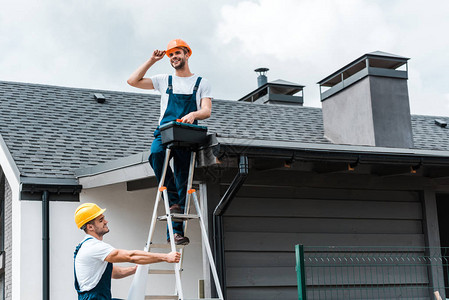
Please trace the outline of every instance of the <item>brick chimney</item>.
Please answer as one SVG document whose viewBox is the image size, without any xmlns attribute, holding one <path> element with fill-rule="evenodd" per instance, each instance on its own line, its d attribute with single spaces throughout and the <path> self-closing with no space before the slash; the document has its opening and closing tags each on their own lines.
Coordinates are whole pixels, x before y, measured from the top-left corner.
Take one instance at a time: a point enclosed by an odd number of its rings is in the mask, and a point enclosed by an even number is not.
<svg viewBox="0 0 449 300">
<path fill-rule="evenodd" d="M 363 145 L 384 147 L 413 148 L 413 141 L 407 83 L 408 75 L 407 62 L 409 58 L 399 56 L 383 52 L 377 51 L 362 56 L 319 82 L 322 107 L 325 137 L 337 144 Z"/>
</svg>

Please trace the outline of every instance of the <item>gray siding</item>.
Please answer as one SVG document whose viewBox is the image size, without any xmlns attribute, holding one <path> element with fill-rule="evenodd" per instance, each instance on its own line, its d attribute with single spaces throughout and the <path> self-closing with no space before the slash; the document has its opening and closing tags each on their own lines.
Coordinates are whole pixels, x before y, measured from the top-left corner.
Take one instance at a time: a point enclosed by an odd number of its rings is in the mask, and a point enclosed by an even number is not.
<svg viewBox="0 0 449 300">
<path fill-rule="evenodd" d="M 311 188 L 295 186 L 266 186 L 254 184 L 256 180 L 250 180 L 250 184 L 243 186 L 228 209 L 224 217 L 225 233 L 225 248 L 227 293 L 229 299 L 297 299 L 297 287 L 294 248 L 297 243 L 309 246 L 425 246 L 422 221 L 423 215 L 420 194 L 416 191 L 381 190 L 357 188 Z M 307 284 L 309 289 L 317 288 L 318 283 L 307 277 Z M 421 276 L 427 285 L 427 275 L 424 267 Z M 221 185 L 221 195 L 226 189 L 228 185 Z"/>
</svg>

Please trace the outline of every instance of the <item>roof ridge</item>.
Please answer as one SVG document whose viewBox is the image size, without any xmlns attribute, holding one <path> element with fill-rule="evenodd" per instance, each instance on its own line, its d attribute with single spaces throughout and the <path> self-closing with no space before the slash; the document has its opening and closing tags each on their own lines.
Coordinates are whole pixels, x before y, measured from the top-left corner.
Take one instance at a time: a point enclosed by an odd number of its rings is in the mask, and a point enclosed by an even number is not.
<svg viewBox="0 0 449 300">
<path fill-rule="evenodd" d="M 317 107 L 310 106 L 294 105 L 274 105 L 262 103 L 258 103 L 243 101 L 234 100 L 226 99 L 218 99 L 214 98 L 213 101 L 228 102 L 238 103 L 238 105 L 251 105 L 261 107 L 281 108 L 288 109 L 297 109 L 295 108 L 302 109 L 314 109 L 321 110 L 321 108 Z"/>
<path fill-rule="evenodd" d="M 449 114 L 448 116 L 444 116 L 440 115 L 442 116 L 430 115 L 416 114 L 412 114 L 410 115 L 420 117 L 435 118 L 449 118 Z"/>
<path fill-rule="evenodd" d="M 10 81 L 0 80 L 0 84 L 9 84 L 7 85 L 13 84 L 23 86 L 31 86 L 42 87 L 55 88 L 68 90 L 85 91 L 94 92 L 115 93 L 136 95 L 148 95 L 148 93 L 138 92 L 131 92 L 114 90 L 96 89 L 92 88 L 70 87 L 66 86 L 56 85 L 37 83 L 30 83 L 24 82 Z M 150 95 L 161 95 L 158 93 L 150 93 Z M 151 89 L 147 91 L 151 92 Z"/>
<path fill-rule="evenodd" d="M 32 83 L 12 81 L 8 81 L 0 80 L 0 85 L 5 84 L 9 85 L 13 84 L 21 86 L 31 86 L 40 87 L 55 88 L 74 91 L 99 92 L 107 94 L 114 93 L 128 95 L 141 95 L 149 96 L 147 95 L 156 96 L 160 96 L 159 92 L 154 93 L 134 92 L 121 91 L 100 89 L 86 88 L 69 87 L 65 86 L 55 85 L 36 83 Z M 238 105 L 252 105 L 260 107 L 261 106 L 267 106 L 267 104 L 246 102 L 236 100 L 228 99 L 220 99 L 214 98 L 213 101 L 238 103 Z M 305 106 L 283 105 L 276 105 L 271 108 L 275 108 L 281 107 L 284 109 L 288 108 L 291 109 L 301 108 L 304 109 L 317 109 L 322 110 L 318 107 Z"/>
</svg>

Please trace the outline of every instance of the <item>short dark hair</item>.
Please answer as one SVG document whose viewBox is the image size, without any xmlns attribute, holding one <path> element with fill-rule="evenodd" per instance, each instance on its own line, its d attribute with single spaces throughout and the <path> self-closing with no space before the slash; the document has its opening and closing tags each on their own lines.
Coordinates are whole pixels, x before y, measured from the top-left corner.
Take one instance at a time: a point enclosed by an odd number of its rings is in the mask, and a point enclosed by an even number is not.
<svg viewBox="0 0 449 300">
<path fill-rule="evenodd" d="M 89 224 L 93 224 L 95 219 L 91 220 L 87 222 L 82 226 L 81 227 L 80 229 L 84 231 L 86 231 L 87 225 Z"/>
</svg>

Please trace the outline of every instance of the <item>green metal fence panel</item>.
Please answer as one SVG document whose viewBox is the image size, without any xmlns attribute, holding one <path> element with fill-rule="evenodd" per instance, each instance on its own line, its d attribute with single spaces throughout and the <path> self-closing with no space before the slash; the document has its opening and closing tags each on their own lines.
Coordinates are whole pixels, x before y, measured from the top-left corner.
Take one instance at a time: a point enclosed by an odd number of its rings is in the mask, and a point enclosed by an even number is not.
<svg viewBox="0 0 449 300">
<path fill-rule="evenodd" d="M 306 280 L 304 262 L 304 249 L 303 245 L 297 245 L 295 246 L 296 258 L 296 268 L 297 276 L 298 296 L 298 300 L 307 300 L 306 287 Z"/>
<path fill-rule="evenodd" d="M 345 299 L 435 299 L 436 291 L 444 300 L 449 293 L 448 282 L 448 273 L 449 267 L 448 262 L 449 252 L 448 248 L 410 247 L 305 247 L 297 245 L 296 250 L 299 299 L 330 299 L 334 300 Z M 301 296 L 301 291 L 306 291 L 305 295 Z M 300 261 L 303 254 L 303 263 Z M 300 266 L 304 267 L 303 271 Z"/>
</svg>

